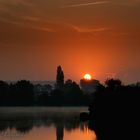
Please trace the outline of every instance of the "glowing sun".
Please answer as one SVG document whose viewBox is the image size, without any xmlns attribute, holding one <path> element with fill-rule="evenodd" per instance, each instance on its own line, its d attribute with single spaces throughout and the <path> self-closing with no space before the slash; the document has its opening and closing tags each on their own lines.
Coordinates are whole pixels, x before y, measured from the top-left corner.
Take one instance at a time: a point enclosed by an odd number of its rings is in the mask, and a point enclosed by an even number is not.
<svg viewBox="0 0 140 140">
<path fill-rule="evenodd" d="M 90 74 L 85 74 L 84 77 L 84 79 L 88 80 L 92 80 L 90 79 L 92 78 Z"/>
</svg>

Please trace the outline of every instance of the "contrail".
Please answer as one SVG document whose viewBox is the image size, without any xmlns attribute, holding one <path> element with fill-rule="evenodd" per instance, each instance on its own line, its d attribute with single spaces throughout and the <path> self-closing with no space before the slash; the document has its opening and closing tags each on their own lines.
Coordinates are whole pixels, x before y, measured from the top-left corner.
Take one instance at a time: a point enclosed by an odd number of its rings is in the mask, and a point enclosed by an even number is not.
<svg viewBox="0 0 140 140">
<path fill-rule="evenodd" d="M 96 2 L 92 2 L 88 3 L 77 4 L 64 6 L 61 8 L 67 8 L 80 7 L 93 5 L 97 5 L 109 3 L 109 1 L 100 1 Z"/>
<path fill-rule="evenodd" d="M 68 26 L 76 31 L 80 33 L 87 33 L 98 32 L 102 32 L 110 29 L 106 27 L 92 28 L 81 28 L 77 26 L 71 24 L 67 24 L 67 26 Z"/>
<path fill-rule="evenodd" d="M 49 32 L 55 32 L 53 29 L 45 27 L 34 26 L 26 25 L 20 22 L 15 21 L 11 21 L 3 18 L 0 18 L 0 21 L 7 23 L 13 24 L 16 25 L 23 27 L 25 27 L 38 30 Z"/>
</svg>

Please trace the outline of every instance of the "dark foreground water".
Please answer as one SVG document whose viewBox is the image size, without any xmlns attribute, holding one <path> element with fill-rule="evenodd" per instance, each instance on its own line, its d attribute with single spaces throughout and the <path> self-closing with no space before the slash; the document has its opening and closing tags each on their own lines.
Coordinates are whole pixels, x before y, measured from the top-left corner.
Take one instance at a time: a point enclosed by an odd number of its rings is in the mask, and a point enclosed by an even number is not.
<svg viewBox="0 0 140 140">
<path fill-rule="evenodd" d="M 40 108 L 34 107 L 32 108 L 0 108 L 0 140 L 96 140 L 96 136 L 94 132 L 88 129 L 88 124 L 89 123 L 85 122 L 84 123 L 79 121 L 79 113 L 84 111 L 88 111 L 86 107 L 66 107 L 56 108 L 58 107 Z"/>
</svg>

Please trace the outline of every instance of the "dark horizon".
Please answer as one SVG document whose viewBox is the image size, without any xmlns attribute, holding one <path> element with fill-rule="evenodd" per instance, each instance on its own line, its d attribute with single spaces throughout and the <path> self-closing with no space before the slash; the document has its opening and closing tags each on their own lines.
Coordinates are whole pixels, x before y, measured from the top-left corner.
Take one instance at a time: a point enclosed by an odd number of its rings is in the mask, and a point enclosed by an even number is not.
<svg viewBox="0 0 140 140">
<path fill-rule="evenodd" d="M 23 79 L 19 79 L 17 80 L 0 80 L 0 81 L 4 81 L 8 83 L 8 84 L 12 83 L 16 83 L 17 81 L 24 80 L 30 81 L 32 84 L 41 84 L 42 85 L 47 84 L 51 84 L 52 85 L 56 83 L 55 80 L 37 80 Z M 138 81 L 127 83 L 128 82 L 125 83 L 122 81 L 124 85 L 131 85 L 135 84 L 140 83 L 140 80 Z M 80 82 L 81 78 L 79 81 L 74 81 L 78 84 L 80 84 Z M 106 82 L 104 81 L 98 81 L 102 84 L 103 84 Z M 68 80 L 70 79 L 66 79 L 66 81 Z M 106 81 L 108 79 L 107 77 Z M 119 78 L 114 78 L 117 79 Z M 94 79 L 97 80 L 99 79 Z M 111 79 L 111 78 L 110 77 L 110 79 Z M 72 80 L 72 79 L 71 78 L 71 80 Z M 121 79 L 120 78 L 120 80 L 121 80 Z"/>
</svg>

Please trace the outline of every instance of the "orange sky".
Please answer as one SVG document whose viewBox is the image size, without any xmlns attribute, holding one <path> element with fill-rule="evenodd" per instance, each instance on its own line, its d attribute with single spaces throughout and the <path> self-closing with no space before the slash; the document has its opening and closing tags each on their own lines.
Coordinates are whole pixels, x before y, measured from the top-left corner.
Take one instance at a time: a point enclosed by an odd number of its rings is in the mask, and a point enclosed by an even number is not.
<svg viewBox="0 0 140 140">
<path fill-rule="evenodd" d="M 69 78 L 78 81 L 85 73 L 89 73 L 98 80 L 104 81 L 109 76 L 120 78 L 126 83 L 140 81 L 140 17 L 140 0 L 72 0 L 6 0 L 0 0 L 0 79 L 5 80 L 16 80 L 20 79 L 41 80 L 55 80 L 57 65 L 62 65 L 65 75 L 65 79 Z"/>
</svg>

